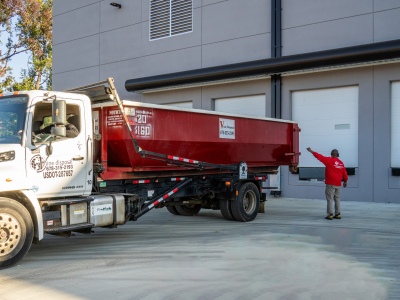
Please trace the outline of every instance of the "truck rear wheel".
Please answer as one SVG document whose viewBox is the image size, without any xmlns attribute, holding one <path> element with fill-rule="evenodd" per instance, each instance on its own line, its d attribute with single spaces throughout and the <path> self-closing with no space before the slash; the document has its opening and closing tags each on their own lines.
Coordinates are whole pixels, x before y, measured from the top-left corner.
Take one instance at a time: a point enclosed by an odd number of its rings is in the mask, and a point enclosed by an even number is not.
<svg viewBox="0 0 400 300">
<path fill-rule="evenodd" d="M 177 205 L 175 207 L 177 212 L 181 215 L 186 216 L 190 216 L 197 215 L 201 209 L 201 205 L 197 204 L 191 205 L 175 204 Z"/>
<path fill-rule="evenodd" d="M 6 268 L 15 264 L 23 258 L 29 250 L 33 240 L 34 230 L 31 217 L 27 209 L 21 204 L 11 199 L 0 197 L 0 269 Z"/>
<path fill-rule="evenodd" d="M 178 213 L 175 206 L 166 206 L 167 209 L 171 214 L 178 215 L 180 214 Z"/>
<path fill-rule="evenodd" d="M 231 206 L 233 217 L 238 221 L 246 222 L 254 220 L 258 213 L 260 204 L 260 195 L 259 191 L 257 187 L 254 183 L 248 182 L 240 186 L 238 195 L 236 200 L 231 201 Z"/>
<path fill-rule="evenodd" d="M 231 201 L 229 200 L 224 199 L 220 199 L 219 202 L 220 210 L 222 215 L 226 220 L 235 221 L 235 219 L 232 213 L 231 206 Z"/>
</svg>

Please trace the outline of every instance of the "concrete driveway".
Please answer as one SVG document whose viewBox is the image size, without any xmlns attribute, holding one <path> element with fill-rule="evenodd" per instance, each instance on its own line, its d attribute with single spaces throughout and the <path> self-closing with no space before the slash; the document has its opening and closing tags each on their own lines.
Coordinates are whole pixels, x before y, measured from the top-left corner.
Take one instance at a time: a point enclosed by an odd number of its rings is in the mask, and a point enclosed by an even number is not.
<svg viewBox="0 0 400 300">
<path fill-rule="evenodd" d="M 336 299 L 400 299 L 400 205 L 352 202 L 342 202 L 342 220 L 325 220 L 325 200 L 274 198 L 266 203 L 266 214 L 259 214 L 255 221 L 247 223 L 231 222 L 222 218 L 219 211 L 201 210 L 198 216 L 188 217 L 171 215 L 166 209 L 155 209 L 135 222 L 131 222 L 116 229 L 96 229 L 93 235 L 77 234 L 71 238 L 48 236 L 38 245 L 33 245 L 27 256 L 15 267 L 0 272 L 0 299 L 58 299 L 211 299 Z"/>
</svg>

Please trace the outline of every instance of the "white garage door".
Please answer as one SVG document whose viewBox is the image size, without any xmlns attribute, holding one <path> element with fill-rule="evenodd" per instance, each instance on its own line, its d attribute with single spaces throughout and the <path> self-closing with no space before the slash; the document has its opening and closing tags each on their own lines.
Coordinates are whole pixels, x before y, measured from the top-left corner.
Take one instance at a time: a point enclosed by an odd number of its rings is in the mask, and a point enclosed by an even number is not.
<svg viewBox="0 0 400 300">
<path fill-rule="evenodd" d="M 237 114 L 241 114 L 254 116 L 265 117 L 266 109 L 266 98 L 264 94 L 262 95 L 256 95 L 240 97 L 224 98 L 219 98 L 214 100 L 214 106 L 215 111 L 225 112 Z"/>
<path fill-rule="evenodd" d="M 396 168 L 400 168 L 400 82 L 393 82 L 391 85 L 391 143 L 391 167 Z"/>
<path fill-rule="evenodd" d="M 358 86 L 345 87 L 292 92 L 292 119 L 298 122 L 301 129 L 300 136 L 300 149 L 301 153 L 299 167 L 322 167 L 321 163 L 305 150 L 309 146 L 315 151 L 327 156 L 329 156 L 332 149 L 338 149 L 341 158 L 347 167 L 358 167 Z"/>
</svg>

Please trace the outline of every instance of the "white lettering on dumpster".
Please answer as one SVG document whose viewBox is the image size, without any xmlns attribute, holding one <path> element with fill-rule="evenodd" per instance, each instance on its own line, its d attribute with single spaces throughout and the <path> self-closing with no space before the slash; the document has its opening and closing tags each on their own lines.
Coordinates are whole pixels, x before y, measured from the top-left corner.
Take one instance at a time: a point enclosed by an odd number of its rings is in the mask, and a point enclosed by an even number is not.
<svg viewBox="0 0 400 300">
<path fill-rule="evenodd" d="M 109 112 L 108 110 L 107 121 L 107 126 L 110 127 L 118 126 L 122 126 L 124 122 L 123 123 L 123 118 L 121 112 L 118 110 L 110 110 Z"/>
<path fill-rule="evenodd" d="M 224 119 L 220 118 L 219 121 L 219 136 L 220 138 L 229 139 L 235 139 L 235 120 L 228 119 Z"/>
<path fill-rule="evenodd" d="M 152 135 L 153 128 L 152 130 L 153 120 L 153 113 L 151 109 L 137 108 L 135 110 L 134 108 L 134 113 L 131 113 L 128 117 L 129 122 L 130 124 L 133 128 L 135 136 L 142 138 L 152 138 L 153 133 Z"/>
</svg>

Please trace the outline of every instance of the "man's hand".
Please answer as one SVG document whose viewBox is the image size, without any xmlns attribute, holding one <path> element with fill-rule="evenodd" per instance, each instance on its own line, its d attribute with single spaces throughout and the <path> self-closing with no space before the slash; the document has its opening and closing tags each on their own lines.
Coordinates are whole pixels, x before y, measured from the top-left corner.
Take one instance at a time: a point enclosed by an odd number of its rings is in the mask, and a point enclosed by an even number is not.
<svg viewBox="0 0 400 300">
<path fill-rule="evenodd" d="M 343 182 L 343 186 L 344 188 L 347 187 L 347 182 Z"/>
<path fill-rule="evenodd" d="M 313 152 L 311 148 L 309 147 L 305 149 L 307 149 L 307 152 L 308 150 L 311 154 Z"/>
</svg>

